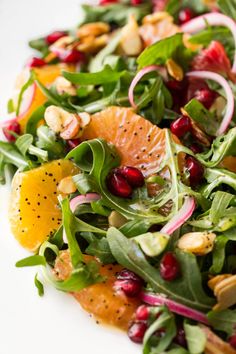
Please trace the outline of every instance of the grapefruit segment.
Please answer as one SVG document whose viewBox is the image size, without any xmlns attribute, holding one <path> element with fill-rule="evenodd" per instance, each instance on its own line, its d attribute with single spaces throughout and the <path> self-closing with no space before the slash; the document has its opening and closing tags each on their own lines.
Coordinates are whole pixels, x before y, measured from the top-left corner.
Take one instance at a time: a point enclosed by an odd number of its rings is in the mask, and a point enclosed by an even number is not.
<svg viewBox="0 0 236 354">
<path fill-rule="evenodd" d="M 61 210 L 59 209 L 57 197 L 57 187 L 62 178 L 78 173 L 78 169 L 70 160 L 59 160 L 50 162 L 30 171 L 18 173 L 13 177 L 10 204 L 9 215 L 9 219 L 12 232 L 15 237 L 23 247 L 31 251 L 36 251 L 52 232 L 58 229 L 61 222 Z"/>
<path fill-rule="evenodd" d="M 126 330 L 128 329 L 129 323 L 135 311 L 140 304 L 140 300 L 136 298 L 128 298 L 124 293 L 114 291 L 114 283 L 116 280 L 116 273 L 120 272 L 123 268 L 119 265 L 101 265 L 99 262 L 100 268 L 100 274 L 106 278 L 104 282 L 92 285 L 78 292 L 73 294 L 83 308 L 88 312 L 92 314 L 101 322 Z M 72 270 L 72 266 L 70 260 L 70 255 L 68 251 L 62 251 L 60 255 L 56 260 L 54 270 L 57 276 L 60 280 L 64 280 L 68 278 Z M 84 259 L 86 262 L 94 258 L 86 255 Z"/>
<path fill-rule="evenodd" d="M 156 172 L 159 167 L 162 160 L 165 155 L 165 131 L 159 128 L 144 118 L 134 113 L 132 109 L 121 107 L 110 107 L 102 111 L 93 115 L 90 123 L 86 129 L 82 137 L 83 140 L 88 140 L 96 138 L 101 138 L 115 145 L 121 158 L 121 165 L 126 166 L 132 166 L 141 169 L 144 175 L 150 175 Z"/>
</svg>

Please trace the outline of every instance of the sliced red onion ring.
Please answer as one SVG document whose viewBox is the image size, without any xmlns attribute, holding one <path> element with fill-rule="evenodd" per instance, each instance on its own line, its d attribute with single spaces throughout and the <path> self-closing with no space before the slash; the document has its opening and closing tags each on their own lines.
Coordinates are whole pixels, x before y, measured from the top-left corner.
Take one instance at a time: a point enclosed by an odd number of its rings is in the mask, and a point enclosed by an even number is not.
<svg viewBox="0 0 236 354">
<path fill-rule="evenodd" d="M 236 74 L 236 22 L 234 21 L 229 17 L 225 15 L 218 13 L 209 13 L 195 18 L 189 21 L 181 26 L 181 30 L 184 32 L 190 33 L 194 33 L 202 30 L 208 26 L 208 25 L 213 26 L 225 26 L 231 31 L 234 38 L 235 46 L 235 50 L 234 59 L 232 67 L 232 72 Z"/>
<path fill-rule="evenodd" d="M 216 134 L 217 136 L 220 135 L 224 134 L 227 129 L 229 126 L 233 116 L 234 110 L 234 96 L 231 88 L 226 80 L 220 75 L 216 73 L 214 73 L 210 71 L 193 71 L 186 74 L 189 77 L 193 77 L 203 79 L 208 79 L 212 80 L 216 82 L 223 87 L 226 96 L 227 102 L 226 110 L 220 126 Z"/>
<path fill-rule="evenodd" d="M 158 71 L 162 68 L 160 66 L 154 65 L 150 65 L 152 66 L 148 66 L 140 70 L 136 75 L 132 81 L 130 86 L 129 89 L 128 95 L 131 106 L 135 109 L 137 108 L 137 105 L 135 104 L 134 97 L 134 90 L 139 81 L 141 80 L 143 76 L 153 71 Z"/>
<path fill-rule="evenodd" d="M 209 325 L 209 323 L 206 315 L 203 313 L 199 311 L 193 309 L 187 306 L 174 301 L 169 299 L 164 296 L 159 294 L 155 294 L 146 292 L 142 292 L 140 295 L 141 300 L 146 303 L 152 306 L 165 305 L 169 308 L 170 311 L 177 314 L 196 321 L 199 322 Z"/>
<path fill-rule="evenodd" d="M 195 201 L 193 197 L 187 196 L 189 197 L 186 197 L 182 207 L 181 208 L 173 218 L 162 228 L 160 232 L 163 233 L 170 235 L 181 226 L 191 217 L 195 209 L 196 203 L 195 205 Z"/>
</svg>

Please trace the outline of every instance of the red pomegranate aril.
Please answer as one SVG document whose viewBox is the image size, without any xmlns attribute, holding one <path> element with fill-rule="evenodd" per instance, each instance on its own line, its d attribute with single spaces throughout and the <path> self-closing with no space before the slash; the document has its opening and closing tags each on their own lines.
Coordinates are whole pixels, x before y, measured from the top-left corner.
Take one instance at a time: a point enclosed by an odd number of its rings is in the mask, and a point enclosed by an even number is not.
<svg viewBox="0 0 236 354">
<path fill-rule="evenodd" d="M 201 146 L 196 143 L 193 143 L 190 147 L 190 148 L 193 152 L 195 154 L 201 153 L 203 150 Z"/>
<path fill-rule="evenodd" d="M 173 134 L 180 138 L 184 136 L 185 134 L 191 130 L 191 122 L 189 118 L 190 117 L 185 116 L 181 116 L 181 117 L 172 122 L 170 126 L 170 129 Z"/>
<path fill-rule="evenodd" d="M 178 261 L 175 255 L 171 252 L 167 252 L 163 257 L 160 263 L 160 274 L 163 279 L 167 281 L 172 281 L 176 279 L 179 275 L 180 273 L 180 269 Z"/>
<path fill-rule="evenodd" d="M 143 3 L 143 0 L 131 0 L 131 4 L 132 6 L 136 6 L 139 5 Z"/>
<path fill-rule="evenodd" d="M 186 9 L 182 9 L 179 13 L 179 23 L 182 24 L 183 24 L 191 20 L 194 16 L 194 15 L 193 11 L 189 8 L 184 8 Z"/>
<path fill-rule="evenodd" d="M 236 334 L 235 334 L 231 336 L 228 341 L 231 346 L 235 349 L 236 349 Z"/>
<path fill-rule="evenodd" d="M 199 184 L 202 180 L 204 176 L 204 168 L 201 163 L 197 161 L 198 160 L 191 156 L 188 156 L 186 160 L 185 166 L 189 174 L 189 181 L 191 186 L 195 186 Z"/>
<path fill-rule="evenodd" d="M 118 279 L 125 280 L 123 279 L 129 280 L 129 279 L 141 282 L 143 282 L 141 278 L 133 272 L 129 270 L 124 268 L 125 269 L 123 269 L 116 275 L 117 279 Z"/>
<path fill-rule="evenodd" d="M 209 109 L 212 105 L 217 96 L 217 94 L 216 92 L 209 89 L 200 89 L 202 90 L 197 90 L 195 93 L 194 98 L 198 100 L 199 102 L 203 104 L 205 108 Z"/>
<path fill-rule="evenodd" d="M 132 341 L 136 343 L 140 343 L 139 344 L 143 342 L 143 340 L 145 333 L 147 329 L 147 325 L 143 322 L 133 322 L 130 327 L 128 331 L 128 335 L 131 341 Z"/>
<path fill-rule="evenodd" d="M 33 68 L 41 67 L 45 65 L 46 65 L 46 63 L 43 59 L 35 57 L 33 57 L 28 61 L 27 65 L 28 67 Z"/>
<path fill-rule="evenodd" d="M 71 64 L 76 63 L 82 61 L 84 61 L 84 54 L 75 49 L 72 49 L 72 50 L 68 52 L 60 58 L 64 63 Z"/>
<path fill-rule="evenodd" d="M 100 5 L 107 5 L 117 3 L 120 1 L 118 0 L 100 0 L 99 6 Z"/>
<path fill-rule="evenodd" d="M 142 187 L 144 184 L 144 177 L 141 171 L 134 167 L 126 166 L 116 170 L 117 172 L 118 173 L 122 175 L 133 188 L 135 188 Z"/>
<path fill-rule="evenodd" d="M 127 181 L 123 176 L 117 173 L 114 172 L 108 177 L 107 182 L 107 186 L 110 192 L 115 195 L 119 197 L 125 198 L 129 198 L 132 194 L 132 188 Z"/>
<path fill-rule="evenodd" d="M 69 139 L 71 140 L 67 140 L 68 147 L 71 149 L 73 149 L 79 145 L 80 141 L 79 139 Z"/>
<path fill-rule="evenodd" d="M 17 139 L 15 137 L 11 132 L 18 134 L 20 134 L 20 126 L 18 122 L 14 121 L 12 122 L 11 122 L 6 126 L 3 127 L 2 130 L 6 138 L 9 142 L 13 142 Z"/>
<path fill-rule="evenodd" d="M 142 283 L 139 282 L 131 279 L 127 280 L 123 279 L 125 280 L 116 280 L 114 286 L 115 290 L 120 291 L 120 290 L 124 292 L 127 297 L 135 297 L 141 292 L 142 288 Z"/>
<path fill-rule="evenodd" d="M 145 305 L 140 305 L 137 309 L 135 314 L 136 320 L 143 321 L 147 321 L 149 316 L 149 308 Z"/>
<path fill-rule="evenodd" d="M 54 43 L 61 38 L 65 37 L 67 34 L 66 32 L 62 31 L 55 31 L 53 32 L 48 35 L 47 35 L 45 39 L 48 45 L 50 45 Z"/>
<path fill-rule="evenodd" d="M 174 342 L 178 344 L 183 347 L 186 347 L 187 345 L 186 339 L 185 332 L 183 328 L 184 327 L 180 327 L 177 329 L 177 333 L 175 339 L 174 337 Z"/>
</svg>

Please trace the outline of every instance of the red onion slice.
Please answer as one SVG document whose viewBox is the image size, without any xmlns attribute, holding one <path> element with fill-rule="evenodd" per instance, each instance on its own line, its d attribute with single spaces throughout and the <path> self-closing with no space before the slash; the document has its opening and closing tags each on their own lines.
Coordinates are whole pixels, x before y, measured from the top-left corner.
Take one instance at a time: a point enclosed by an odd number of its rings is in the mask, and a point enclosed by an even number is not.
<svg viewBox="0 0 236 354">
<path fill-rule="evenodd" d="M 159 294 L 155 294 L 146 292 L 142 292 L 140 295 L 141 300 L 146 303 L 152 306 L 166 305 L 169 309 L 172 312 L 190 319 L 209 325 L 209 323 L 206 315 L 203 313 L 199 311 L 193 309 L 187 306 L 174 301 L 169 299 L 164 296 Z"/>
<path fill-rule="evenodd" d="M 191 77 L 203 79 L 208 79 L 212 80 L 216 82 L 223 87 L 226 96 L 227 102 L 226 110 L 220 126 L 216 134 L 217 136 L 225 133 L 225 132 L 229 126 L 233 116 L 234 110 L 234 96 L 231 88 L 226 80 L 220 75 L 216 73 L 214 73 L 210 71 L 193 71 L 186 74 L 189 77 Z"/>
<path fill-rule="evenodd" d="M 187 196 L 189 197 L 186 197 L 182 207 L 181 208 L 171 220 L 162 228 L 160 232 L 163 233 L 170 235 L 181 226 L 191 217 L 194 211 L 196 206 L 195 201 L 193 197 Z"/>
<path fill-rule="evenodd" d="M 188 33 L 194 33 L 202 30 L 208 26 L 208 25 L 213 26 L 224 26 L 226 27 L 231 31 L 234 38 L 235 45 L 234 62 L 233 60 L 232 71 L 234 73 L 236 73 L 236 22 L 234 21 L 229 17 L 225 15 L 218 13 L 209 13 L 195 18 L 182 25 L 181 28 L 182 31 Z"/>
<path fill-rule="evenodd" d="M 150 65 L 152 66 L 148 66 L 140 70 L 136 75 L 132 81 L 130 86 L 129 88 L 128 97 L 131 105 L 135 110 L 137 107 L 136 103 L 135 105 L 134 96 L 134 90 L 139 81 L 147 74 L 153 71 L 158 71 L 161 69 L 160 66 L 154 65 Z"/>
<path fill-rule="evenodd" d="M 88 204 L 92 202 L 97 201 L 101 198 L 99 194 L 95 193 L 87 193 L 89 194 L 81 195 L 80 195 L 74 198 L 70 201 L 70 207 L 72 212 L 74 212 L 76 209 L 76 207 L 82 204 Z"/>
</svg>

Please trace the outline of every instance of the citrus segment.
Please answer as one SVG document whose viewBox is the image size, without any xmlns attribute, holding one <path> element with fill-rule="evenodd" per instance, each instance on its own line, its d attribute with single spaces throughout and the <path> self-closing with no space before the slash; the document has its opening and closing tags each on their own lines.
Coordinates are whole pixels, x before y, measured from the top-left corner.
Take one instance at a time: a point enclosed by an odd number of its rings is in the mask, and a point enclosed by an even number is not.
<svg viewBox="0 0 236 354">
<path fill-rule="evenodd" d="M 82 139 L 87 140 L 97 138 L 102 138 L 108 142 L 115 145 L 121 158 L 121 165 L 132 166 L 141 169 L 144 175 L 150 175 L 156 172 L 165 154 L 165 131 L 159 128 L 144 118 L 134 113 L 132 109 L 120 107 L 110 107 L 102 111 L 93 115 L 90 123 L 84 133 Z"/>
<path fill-rule="evenodd" d="M 116 274 L 122 270 L 121 265 L 101 265 L 99 262 L 100 268 L 100 274 L 106 278 L 104 282 L 92 285 L 78 292 L 73 294 L 83 308 L 88 312 L 92 314 L 100 321 L 104 323 L 118 327 L 122 329 L 127 330 L 131 319 L 135 311 L 140 304 L 140 300 L 136 298 L 129 298 L 122 292 L 118 292 L 114 290 L 114 283 L 116 280 Z M 64 250 L 57 259 L 55 265 L 54 269 L 59 279 L 63 280 L 69 277 L 72 269 L 69 252 Z M 85 261 L 93 259 L 93 257 L 85 256 Z"/>
<path fill-rule="evenodd" d="M 57 187 L 59 183 L 64 177 L 78 173 L 78 169 L 73 163 L 68 160 L 58 160 L 43 165 L 35 169 L 25 172 L 21 172 L 16 174 L 12 182 L 12 187 L 9 214 L 9 218 L 11 229 L 13 234 L 22 246 L 31 251 L 36 251 L 39 247 L 53 231 L 57 230 L 61 222 L 61 212 L 58 205 L 57 192 Z"/>
</svg>

